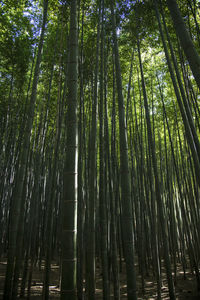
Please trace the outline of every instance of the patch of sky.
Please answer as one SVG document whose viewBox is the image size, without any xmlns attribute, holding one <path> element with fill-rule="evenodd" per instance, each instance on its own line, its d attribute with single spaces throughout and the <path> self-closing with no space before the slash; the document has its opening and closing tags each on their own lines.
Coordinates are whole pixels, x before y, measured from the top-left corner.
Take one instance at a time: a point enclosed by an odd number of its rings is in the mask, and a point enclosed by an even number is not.
<svg viewBox="0 0 200 300">
<path fill-rule="evenodd" d="M 127 17 L 127 16 L 130 12 L 131 10 L 138 1 L 139 0 L 126 0 L 120 1 L 118 0 L 116 3 L 116 9 L 119 11 L 120 15 L 120 16 L 122 20 Z"/>
<path fill-rule="evenodd" d="M 24 17 L 28 18 L 30 23 L 32 26 L 33 33 L 34 37 L 37 37 L 39 35 L 40 31 L 40 27 L 42 15 L 42 9 L 40 5 L 39 7 L 39 2 L 37 1 L 31 1 L 31 6 L 28 7 L 24 10 L 23 15 Z"/>
<path fill-rule="evenodd" d="M 121 32 L 121 29 L 119 28 L 117 28 L 116 32 L 117 36 L 119 36 Z"/>
<path fill-rule="evenodd" d="M 120 16 L 119 17 L 118 21 L 119 21 L 117 25 L 117 35 L 120 35 L 121 30 L 123 25 L 127 20 L 129 17 L 129 15 L 132 11 L 134 7 L 138 1 L 139 0 L 122 0 L 124 1 L 117 0 L 116 3 L 116 15 Z"/>
</svg>

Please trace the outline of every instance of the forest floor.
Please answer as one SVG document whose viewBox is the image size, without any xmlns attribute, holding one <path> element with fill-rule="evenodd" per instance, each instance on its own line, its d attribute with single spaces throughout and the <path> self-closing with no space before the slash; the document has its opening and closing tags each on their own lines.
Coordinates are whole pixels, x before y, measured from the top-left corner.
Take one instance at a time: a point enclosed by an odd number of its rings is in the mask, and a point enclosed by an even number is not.
<svg viewBox="0 0 200 300">
<path fill-rule="evenodd" d="M 186 274 L 186 279 L 183 278 L 183 271 L 179 265 L 177 269 L 176 292 L 176 299 L 181 300 L 200 300 L 200 293 L 197 292 L 196 281 L 195 276 L 188 268 Z M 137 275 L 138 295 L 138 300 L 152 300 L 156 299 L 156 287 L 155 278 L 150 275 L 145 276 L 145 293 L 146 294 L 142 295 L 141 282 L 141 277 Z M 42 295 L 43 267 L 41 271 L 36 266 L 34 269 L 31 290 L 31 296 L 30 300 L 42 300 Z M 50 300 L 59 300 L 59 266 L 55 263 L 51 265 L 51 271 L 50 294 Z M 3 297 L 3 292 L 4 282 L 6 267 L 6 261 L 1 259 L 0 264 L 0 299 L 4 298 Z M 121 288 L 121 299 L 126 299 L 126 292 L 125 267 L 123 264 L 122 269 L 122 273 L 120 274 Z M 97 273 L 96 288 L 96 300 L 102 299 L 102 279 L 99 272 Z M 169 299 L 167 284 L 165 274 L 163 276 L 162 299 L 167 300 Z M 112 294 L 113 292 L 111 288 L 111 299 L 114 299 Z"/>
</svg>

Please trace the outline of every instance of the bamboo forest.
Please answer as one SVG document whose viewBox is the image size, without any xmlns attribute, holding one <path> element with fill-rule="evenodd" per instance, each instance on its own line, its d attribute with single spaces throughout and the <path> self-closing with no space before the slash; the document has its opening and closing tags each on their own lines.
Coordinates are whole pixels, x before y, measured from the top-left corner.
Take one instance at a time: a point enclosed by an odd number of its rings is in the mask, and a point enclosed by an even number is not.
<svg viewBox="0 0 200 300">
<path fill-rule="evenodd" d="M 147 300 L 185 300 L 200 299 L 200 0 L 1 0 L 0 5 L 0 300 L 28 299 L 33 300 L 106 300 L 110 299 Z"/>
</svg>

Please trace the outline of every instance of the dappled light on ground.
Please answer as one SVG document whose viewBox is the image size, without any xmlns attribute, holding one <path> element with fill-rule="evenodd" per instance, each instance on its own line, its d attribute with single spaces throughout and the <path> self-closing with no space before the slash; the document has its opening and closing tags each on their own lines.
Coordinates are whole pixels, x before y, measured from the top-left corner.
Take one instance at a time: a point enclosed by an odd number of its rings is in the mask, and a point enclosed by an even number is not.
<svg viewBox="0 0 200 300">
<path fill-rule="evenodd" d="M 200 294 L 197 293 L 195 275 L 188 270 L 186 273 L 186 279 L 184 279 L 184 274 L 179 265 L 177 272 L 176 297 L 176 299 L 181 300 L 196 300 L 200 299 Z M 141 276 L 137 275 L 138 293 L 138 300 L 153 300 L 157 299 L 157 295 L 155 279 L 150 275 L 145 278 L 145 295 L 142 294 L 141 281 Z M 42 299 L 43 279 L 43 275 L 44 267 L 43 264 L 40 271 L 38 267 L 34 267 L 33 278 L 31 288 L 31 300 L 38 300 Z M 55 263 L 51 265 L 51 279 L 49 288 L 51 300 L 58 300 L 60 296 L 59 277 L 59 266 Z M 126 282 L 125 271 L 125 267 L 123 264 L 122 272 L 120 275 L 120 280 L 121 284 L 120 291 L 121 296 L 120 299 L 127 299 Z M 0 262 L 0 299 L 2 299 L 5 274 L 6 266 L 6 260 Z M 102 299 L 103 295 L 102 288 L 102 280 L 100 270 L 98 270 L 96 281 L 96 299 L 98 300 Z M 165 274 L 163 274 L 163 283 L 161 292 L 163 300 L 169 300 L 168 289 Z M 114 299 L 113 292 L 113 288 L 111 284 L 111 299 Z"/>
</svg>

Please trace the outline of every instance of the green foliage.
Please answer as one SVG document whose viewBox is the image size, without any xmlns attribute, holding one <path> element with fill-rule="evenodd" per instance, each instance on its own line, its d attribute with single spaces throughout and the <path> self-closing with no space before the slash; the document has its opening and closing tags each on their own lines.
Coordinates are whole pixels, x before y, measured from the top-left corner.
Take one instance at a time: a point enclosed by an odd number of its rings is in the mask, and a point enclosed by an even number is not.
<svg viewBox="0 0 200 300">
<path fill-rule="evenodd" d="M 22 87 L 25 80 L 29 65 L 31 55 L 32 35 L 32 30 L 31 25 L 28 18 L 24 15 L 23 11 L 25 6 L 22 0 L 17 6 L 11 1 L 5 3 L 7 4 L 2 5 L 0 9 L 1 20 L 0 25 L 0 59 L 1 63 L 0 67 L 1 77 L 1 81 L 5 78 L 13 78 L 16 82 L 16 87 Z"/>
<path fill-rule="evenodd" d="M 141 92 L 141 80 L 138 68 L 137 39 L 140 39 L 142 57 L 145 79 L 150 106 L 153 100 L 155 125 L 163 133 L 163 110 L 157 77 L 162 87 L 169 123 L 173 126 L 175 119 L 175 106 L 178 120 L 182 126 L 182 123 L 174 92 L 166 61 L 153 5 L 153 1 L 130 1 L 116 1 L 117 32 L 122 75 L 123 91 L 125 99 L 127 99 L 128 85 L 132 53 L 133 55 L 133 71 L 131 82 L 130 96 L 135 101 L 137 114 L 140 114 L 143 103 Z M 9 97 L 13 98 L 13 112 L 16 108 L 20 111 L 24 110 L 28 86 L 28 80 L 31 75 L 31 69 L 34 53 L 36 52 L 41 23 L 43 1 L 18 1 L 10 0 L 0 5 L 0 71 L 1 115 L 5 114 L 7 110 Z M 67 72 L 68 49 L 69 13 L 70 1 L 61 1 L 55 0 L 49 2 L 48 17 L 48 27 L 46 32 L 40 73 L 36 113 L 37 117 L 36 124 L 42 109 L 46 110 L 51 73 L 53 67 L 53 73 L 48 111 L 49 132 L 54 131 L 58 112 L 57 102 L 59 90 L 62 98 L 64 93 L 65 76 L 70 76 Z M 83 58 L 81 69 L 83 73 L 83 77 L 85 110 L 87 111 L 87 121 L 89 125 L 89 113 L 91 109 L 92 89 L 92 80 L 94 79 L 96 48 L 98 13 L 99 1 L 80 1 L 79 14 L 79 56 L 82 50 Z M 113 102 L 113 57 L 112 50 L 113 46 L 110 13 L 110 1 L 105 1 L 104 31 L 105 35 L 105 50 L 107 62 L 107 98 L 109 123 L 111 127 L 111 121 Z M 193 10 L 197 11 L 197 7 L 193 4 L 192 8 L 187 5 L 188 1 L 180 2 L 181 11 L 186 22 L 190 26 L 190 30 L 194 40 L 197 44 L 197 30 Z M 177 41 L 167 7 L 163 1 L 163 10 L 170 35 L 178 62 L 180 61 Z M 81 49 L 81 34 L 83 30 L 83 49 Z M 191 76 L 192 85 L 195 81 Z M 83 18 L 83 28 L 82 27 L 82 16 Z M 116 109 L 116 118 L 118 114 Z"/>
</svg>

